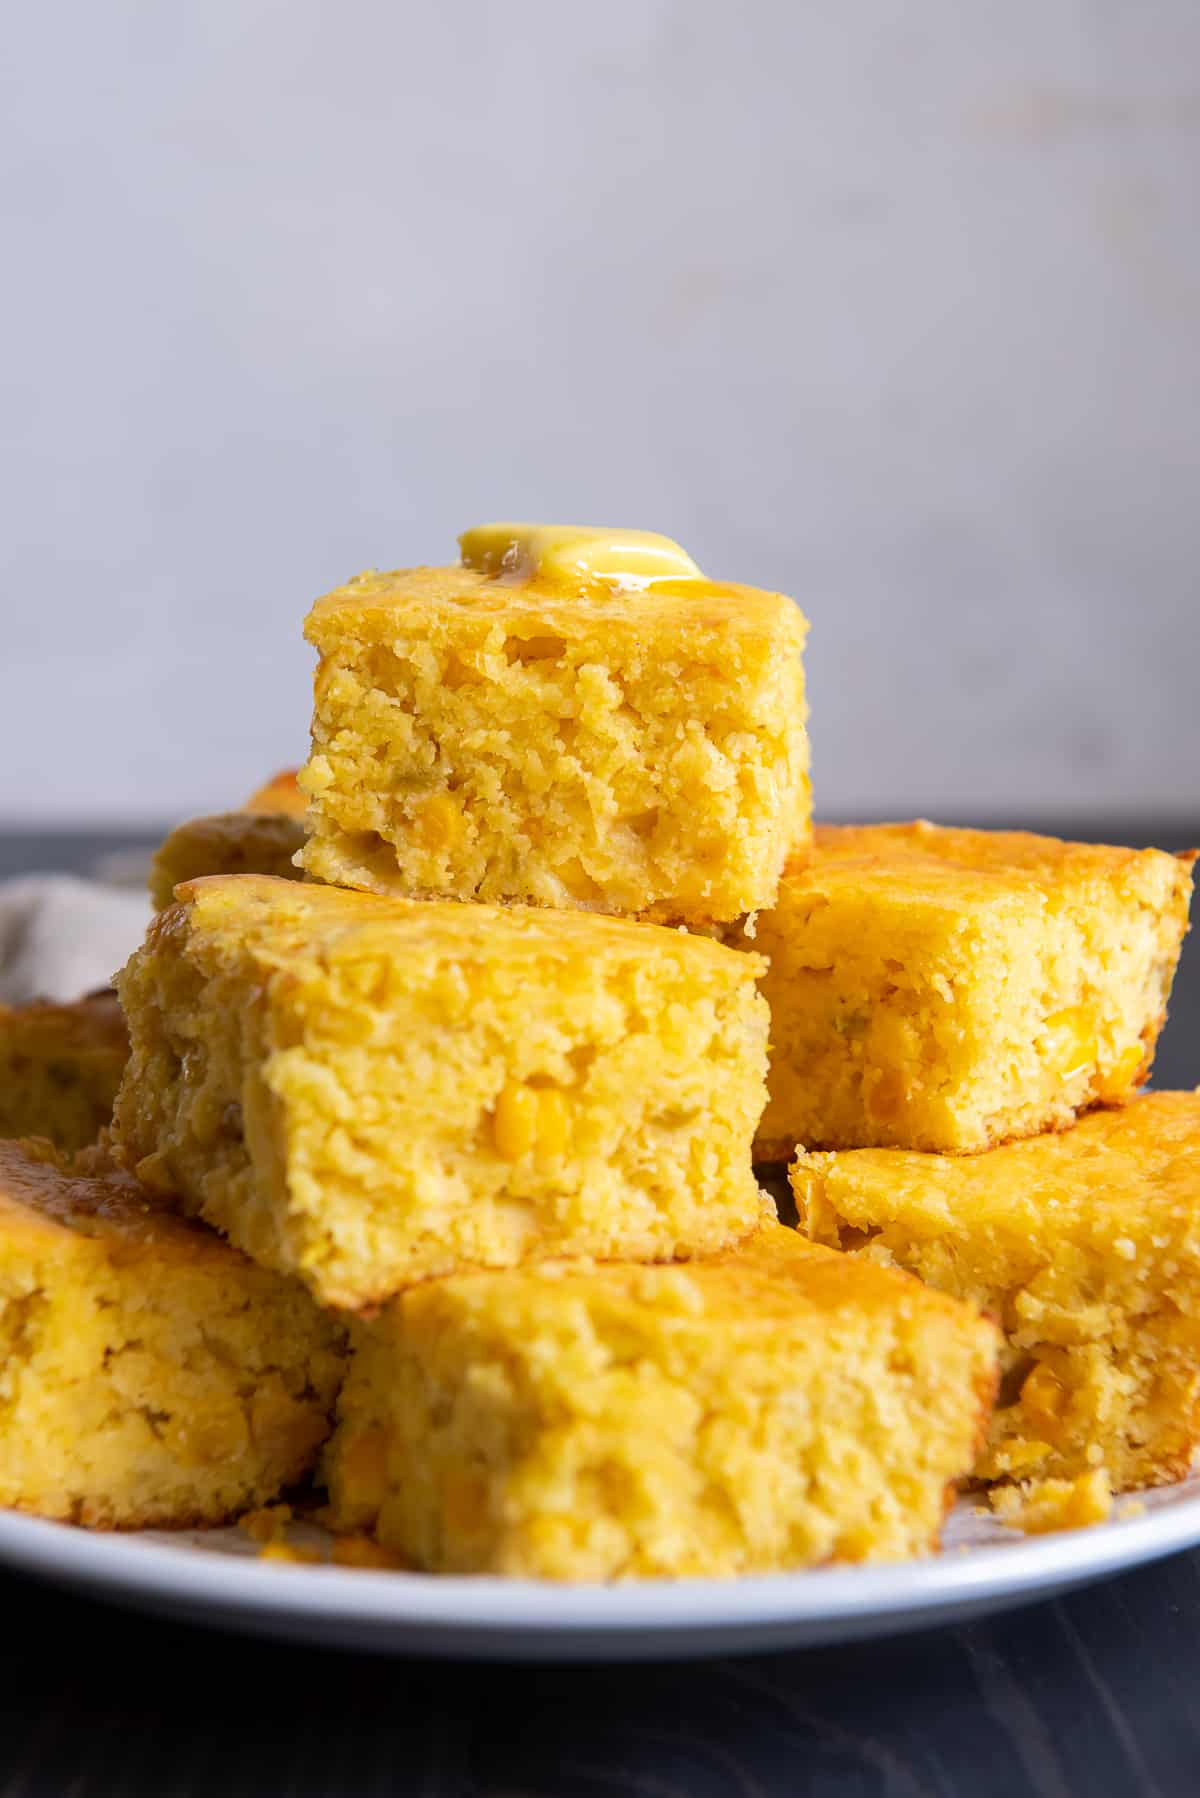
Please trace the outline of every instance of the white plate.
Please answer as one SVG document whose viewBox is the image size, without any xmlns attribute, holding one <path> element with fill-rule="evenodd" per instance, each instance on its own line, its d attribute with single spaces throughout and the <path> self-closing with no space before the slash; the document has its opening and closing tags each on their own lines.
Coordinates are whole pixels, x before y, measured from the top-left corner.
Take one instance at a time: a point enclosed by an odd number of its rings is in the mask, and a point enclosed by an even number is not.
<svg viewBox="0 0 1200 1798">
<path fill-rule="evenodd" d="M 481 1577 L 438 1577 L 264 1562 L 238 1530 L 108 1536 L 0 1511 L 0 1564 L 145 1611 L 274 1636 L 377 1651 L 479 1659 L 668 1659 L 813 1645 L 900 1632 L 965 1619 L 1057 1593 L 1200 1543 L 1200 1474 L 1178 1485 L 1143 1495 L 1144 1514 L 1086 1529 L 1033 1538 L 1022 1537 L 960 1503 L 948 1525 L 941 1554 L 919 1562 L 877 1567 L 844 1567 L 727 1581 L 641 1582 L 610 1586 L 569 1586 Z"/>
</svg>

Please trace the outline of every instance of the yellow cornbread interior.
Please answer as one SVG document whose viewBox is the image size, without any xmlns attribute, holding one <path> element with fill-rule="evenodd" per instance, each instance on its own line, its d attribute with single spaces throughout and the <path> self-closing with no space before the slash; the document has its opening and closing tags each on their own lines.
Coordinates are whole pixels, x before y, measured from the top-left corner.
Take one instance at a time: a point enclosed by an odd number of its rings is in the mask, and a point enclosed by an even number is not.
<svg viewBox="0 0 1200 1798">
<path fill-rule="evenodd" d="M 750 1168 L 750 1145 L 764 1096 L 767 1013 L 755 987 L 762 963 L 704 938 L 626 921 L 564 912 L 411 903 L 261 877 L 196 881 L 156 923 L 118 981 L 133 1040 L 131 1065 L 115 1107 L 114 1130 L 124 1158 L 147 1179 L 170 1189 L 264 1265 L 300 1274 L 326 1303 L 356 1307 L 387 1296 L 408 1281 L 473 1263 L 498 1266 L 555 1253 L 663 1257 L 718 1249 L 757 1226 L 762 1202 Z"/>
<path fill-rule="evenodd" d="M 342 1366 L 342 1334 L 297 1284 L 256 1268 L 212 1234 L 164 1211 L 127 1176 L 111 1169 L 74 1175 L 54 1161 L 48 1144 L 0 1144 L 0 1504 L 98 1527 L 130 1528 L 222 1522 L 247 1505 L 264 1503 L 308 1470 L 326 1433 Z"/>
<path fill-rule="evenodd" d="M 305 634 L 318 651 L 310 759 L 299 778 L 311 801 L 303 866 L 320 880 L 383 893 L 593 909 L 696 924 L 729 919 L 773 901 L 783 860 L 809 837 L 808 745 L 801 650 L 807 625 L 786 596 L 688 577 L 647 577 L 643 590 L 590 576 L 571 588 L 559 566 L 521 578 L 460 566 L 367 573 L 315 604 Z"/>
<path fill-rule="evenodd" d="M 1124 1102 L 1148 1073 L 1187 923 L 1193 857 L 1071 843 L 1025 834 L 947 829 L 919 824 L 818 828 L 811 856 L 798 859 L 784 877 L 776 907 L 758 919 L 753 945 L 771 961 L 764 987 L 772 1011 L 770 1098 L 755 1144 L 760 1159 L 787 1158 L 795 1146 L 842 1148 L 892 1145 L 936 1151 L 975 1151 L 1015 1136 L 1063 1126 L 1094 1104 Z"/>
<path fill-rule="evenodd" d="M 172 904 L 176 886 L 204 876 L 250 873 L 295 880 L 303 878 L 293 860 L 305 841 L 302 819 L 293 815 L 254 812 L 249 810 L 201 817 L 187 821 L 170 832 L 156 852 L 152 862 L 149 886 L 152 905 L 159 911 Z"/>
<path fill-rule="evenodd" d="M 995 1330 L 987 1321 L 899 1276 L 815 1248 L 777 1224 L 770 1224 L 730 1255 L 673 1268 L 552 1263 L 508 1273 L 469 1274 L 415 1288 L 354 1329 L 354 1355 L 325 1464 L 336 1528 L 374 1528 L 383 1543 L 423 1569 L 581 1580 L 735 1574 L 815 1564 L 829 1559 L 880 1560 L 924 1551 L 934 1544 L 953 1481 L 968 1472 L 995 1381 Z"/>
<path fill-rule="evenodd" d="M 1005 1330 L 1004 1376 L 989 1445 L 978 1469 L 982 1477 L 1073 1478 L 1093 1467 L 1107 1466 L 1114 1490 L 1170 1481 L 1187 1472 L 1200 1437 L 1200 1094 L 1157 1093 L 1135 1098 L 1126 1108 L 1093 1113 L 1069 1131 L 1015 1142 L 977 1156 L 954 1158 L 886 1150 L 799 1155 L 791 1176 L 802 1230 L 817 1241 L 855 1250 L 860 1257 L 901 1267 L 996 1316 Z"/>
<path fill-rule="evenodd" d="M 103 993 L 65 1004 L 38 1002 L 18 1007 L 0 1006 L 0 1138 L 44 1137 L 69 1153 L 92 1144 L 109 1121 L 129 1049 L 124 1019 L 114 995 Z"/>
</svg>

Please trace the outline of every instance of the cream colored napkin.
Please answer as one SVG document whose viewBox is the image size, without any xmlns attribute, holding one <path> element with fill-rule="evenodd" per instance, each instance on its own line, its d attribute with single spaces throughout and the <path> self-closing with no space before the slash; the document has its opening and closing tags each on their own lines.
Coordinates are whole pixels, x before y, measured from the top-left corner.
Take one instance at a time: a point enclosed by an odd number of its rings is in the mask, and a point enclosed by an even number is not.
<svg viewBox="0 0 1200 1798">
<path fill-rule="evenodd" d="M 21 1004 L 35 998 L 70 1000 L 107 985 L 142 939 L 152 911 L 146 894 L 64 875 L 32 875 L 0 882 L 0 1003 Z"/>
</svg>

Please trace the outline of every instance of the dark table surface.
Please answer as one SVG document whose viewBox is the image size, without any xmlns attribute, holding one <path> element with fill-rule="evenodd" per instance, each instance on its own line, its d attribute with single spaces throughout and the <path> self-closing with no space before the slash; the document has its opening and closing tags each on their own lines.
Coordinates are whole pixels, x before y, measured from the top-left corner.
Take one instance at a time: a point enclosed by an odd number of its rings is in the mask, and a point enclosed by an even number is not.
<svg viewBox="0 0 1200 1798">
<path fill-rule="evenodd" d="M 845 1798 L 990 1798 L 1200 1794 L 1200 1550 L 996 1619 L 863 1645 L 707 1662 L 627 1667 L 459 1666 L 285 1646 L 148 1619 L 0 1574 L 7 1626 L 0 1634 L 0 1798 L 182 1798 L 211 1793 L 230 1798 L 379 1798 L 395 1793 L 437 1798 L 603 1798 L 756 1798 L 793 1793 Z M 1200 1081 L 1200 964 L 1185 960 L 1155 1076 L 1163 1087 Z M 37 868 L 81 868 L 131 835 L 0 833 L 0 875 Z M 1066 834 L 1183 847 L 1192 833 L 1117 820 L 1083 829 L 1061 820 L 1043 825 Z"/>
</svg>

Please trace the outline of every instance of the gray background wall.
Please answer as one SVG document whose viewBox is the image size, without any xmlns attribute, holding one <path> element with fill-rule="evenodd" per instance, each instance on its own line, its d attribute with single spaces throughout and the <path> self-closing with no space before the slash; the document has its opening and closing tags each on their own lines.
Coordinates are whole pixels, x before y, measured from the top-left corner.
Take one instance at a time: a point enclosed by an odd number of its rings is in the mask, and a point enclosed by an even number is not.
<svg viewBox="0 0 1200 1798">
<path fill-rule="evenodd" d="M 298 634 L 308 599 L 362 566 L 448 559 L 465 524 L 503 514 L 644 525 L 678 536 L 709 571 L 784 588 L 809 612 L 817 787 L 822 810 L 955 816 L 1194 808 L 1200 755 L 1197 446 L 1200 399 L 1200 7 L 1190 0 L 849 0 L 831 7 L 774 0 L 522 0 L 389 4 L 382 0 L 213 0 L 175 7 L 102 0 L 91 6 L 20 8 L 8 27 L 4 85 L 3 477 L 0 818 L 145 820 L 230 801 L 304 748 L 310 657 Z"/>
</svg>

